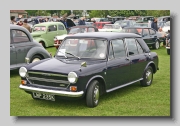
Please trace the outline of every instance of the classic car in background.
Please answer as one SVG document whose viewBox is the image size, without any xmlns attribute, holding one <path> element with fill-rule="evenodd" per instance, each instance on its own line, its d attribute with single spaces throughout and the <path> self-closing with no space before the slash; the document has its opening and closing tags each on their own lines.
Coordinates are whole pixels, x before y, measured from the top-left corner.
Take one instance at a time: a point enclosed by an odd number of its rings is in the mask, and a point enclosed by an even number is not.
<svg viewBox="0 0 180 126">
<path fill-rule="evenodd" d="M 122 29 L 120 25 L 116 24 L 105 24 L 102 29 L 99 29 L 99 32 L 121 32 Z"/>
<path fill-rule="evenodd" d="M 154 20 L 154 16 L 141 16 L 141 18 L 140 16 L 136 22 L 137 23 L 147 23 L 149 21 L 153 21 Z"/>
<path fill-rule="evenodd" d="M 170 21 L 171 17 L 170 19 L 170 16 L 160 16 L 162 17 L 158 17 L 157 19 L 158 23 L 160 21 L 164 21 L 165 22 Z"/>
<path fill-rule="evenodd" d="M 67 36 L 63 42 L 58 49 L 54 58 L 48 59 L 43 60 L 36 63 L 32 63 L 26 66 L 19 69 L 19 73 L 21 77 L 21 83 L 18 87 L 31 95 L 33 99 L 43 99 L 52 101 L 56 101 L 58 98 L 73 99 L 86 97 L 86 103 L 88 107 L 95 107 L 98 105 L 100 96 L 101 95 L 135 83 L 140 81 L 141 86 L 151 86 L 153 79 L 153 75 L 157 72 L 158 68 L 158 56 L 156 52 L 151 52 L 147 45 L 144 41 L 141 36 L 135 34 L 129 33 L 98 32 L 94 33 L 82 33 L 76 34 L 72 36 Z"/>
<path fill-rule="evenodd" d="M 168 23 L 167 21 L 162 29 L 164 32 L 168 33 L 168 30 L 170 30 L 170 21 L 168 21 Z"/>
<path fill-rule="evenodd" d="M 135 25 L 136 23 L 136 21 L 132 20 L 121 20 L 117 21 L 113 24 L 117 24 L 121 26 L 122 28 L 127 27 L 131 27 Z"/>
<path fill-rule="evenodd" d="M 163 28 L 166 24 L 166 22 L 164 21 L 158 21 L 157 23 L 158 29 L 161 28 Z"/>
<path fill-rule="evenodd" d="M 51 56 L 40 44 L 34 41 L 28 30 L 23 27 L 16 25 L 11 25 L 10 23 L 10 70 L 17 69 L 22 66 L 24 66 L 28 64 L 28 63 L 32 63 L 46 58 L 50 58 Z"/>
<path fill-rule="evenodd" d="M 159 49 L 160 45 L 160 43 L 164 41 L 163 34 L 160 33 L 151 28 L 147 27 L 128 27 L 130 28 L 125 28 L 121 31 L 128 33 L 134 33 L 139 35 L 142 36 L 143 40 L 145 41 L 148 46 L 151 46 L 155 49 Z"/>
<path fill-rule="evenodd" d="M 68 34 L 66 34 L 59 36 L 55 36 L 54 39 L 54 45 L 56 48 L 57 50 L 59 46 L 66 36 L 68 36 L 73 35 L 78 33 L 93 32 L 98 32 L 98 29 L 97 28 L 93 26 L 84 25 L 81 25 L 72 27 L 71 28 Z"/>
<path fill-rule="evenodd" d="M 151 27 L 151 24 L 149 23 L 136 23 L 135 22 L 134 27 Z"/>
<path fill-rule="evenodd" d="M 93 23 L 93 26 L 99 29 L 102 29 L 105 24 L 113 24 L 110 22 L 97 22 Z"/>
<path fill-rule="evenodd" d="M 53 40 L 55 36 L 60 35 L 67 34 L 67 31 L 63 23 L 59 22 L 46 22 L 42 23 L 34 25 L 33 29 L 31 34 L 35 40 L 39 43 L 41 43 L 43 47 L 47 47 L 52 46 L 54 45 L 54 41 Z"/>
</svg>

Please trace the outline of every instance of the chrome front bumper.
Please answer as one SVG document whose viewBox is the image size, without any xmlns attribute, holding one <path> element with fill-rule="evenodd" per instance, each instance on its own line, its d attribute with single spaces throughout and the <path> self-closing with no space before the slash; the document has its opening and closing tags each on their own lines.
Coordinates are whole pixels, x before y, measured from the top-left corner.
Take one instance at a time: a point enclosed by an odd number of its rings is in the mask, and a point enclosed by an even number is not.
<svg viewBox="0 0 180 126">
<path fill-rule="evenodd" d="M 77 92 L 73 92 L 61 91 L 46 89 L 38 88 L 25 86 L 20 84 L 19 88 L 26 91 L 35 92 L 43 93 L 47 94 L 51 94 L 59 96 L 75 97 L 80 97 L 85 93 L 83 91 Z"/>
</svg>

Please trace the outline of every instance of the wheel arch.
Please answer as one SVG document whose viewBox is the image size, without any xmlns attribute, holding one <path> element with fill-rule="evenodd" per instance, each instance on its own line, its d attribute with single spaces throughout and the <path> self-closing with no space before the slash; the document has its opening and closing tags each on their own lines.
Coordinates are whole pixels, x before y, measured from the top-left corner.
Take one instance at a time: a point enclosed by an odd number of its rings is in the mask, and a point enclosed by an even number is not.
<svg viewBox="0 0 180 126">
<path fill-rule="evenodd" d="M 156 73 L 157 69 L 154 62 L 152 61 L 148 63 L 145 68 L 144 71 L 145 73 L 145 69 L 146 70 L 148 66 L 151 66 L 153 70 L 153 73 Z"/>
<path fill-rule="evenodd" d="M 96 75 L 96 76 L 91 77 L 87 83 L 85 88 L 86 92 L 89 86 L 92 81 L 97 80 L 98 81 L 100 85 L 99 84 L 100 88 L 100 93 L 101 95 L 105 93 L 106 91 L 106 82 L 104 78 L 100 75 Z M 85 94 L 86 96 L 86 93 Z"/>
<path fill-rule="evenodd" d="M 31 48 L 28 53 L 27 52 L 26 58 L 30 58 L 28 59 L 31 60 L 33 56 L 38 55 L 42 57 L 43 59 L 48 58 L 50 58 L 51 57 L 49 53 L 48 52 L 43 49 L 45 48 L 39 47 L 33 47 L 35 48 Z"/>
</svg>

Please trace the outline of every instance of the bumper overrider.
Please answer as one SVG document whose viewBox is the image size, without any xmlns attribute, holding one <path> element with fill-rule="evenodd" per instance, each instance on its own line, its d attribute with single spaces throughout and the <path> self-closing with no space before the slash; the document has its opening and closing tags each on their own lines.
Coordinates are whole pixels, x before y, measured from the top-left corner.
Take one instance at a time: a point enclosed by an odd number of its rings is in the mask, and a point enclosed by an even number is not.
<svg viewBox="0 0 180 126">
<path fill-rule="evenodd" d="M 21 84 L 20 84 L 19 88 L 23 90 L 31 92 L 35 92 L 47 94 L 51 94 L 59 96 L 74 97 L 80 97 L 85 93 L 82 91 L 78 92 L 74 92 L 62 91 L 55 90 L 45 89 L 33 87 L 25 86 Z"/>
</svg>

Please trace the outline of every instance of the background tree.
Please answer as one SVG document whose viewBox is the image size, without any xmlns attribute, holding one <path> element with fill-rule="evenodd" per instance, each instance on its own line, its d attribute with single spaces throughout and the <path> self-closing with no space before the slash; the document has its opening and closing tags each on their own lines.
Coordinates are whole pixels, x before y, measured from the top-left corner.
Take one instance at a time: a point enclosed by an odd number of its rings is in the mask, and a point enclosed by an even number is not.
<svg viewBox="0 0 180 126">
<path fill-rule="evenodd" d="M 73 13 L 76 17 L 77 15 L 82 16 L 82 14 L 83 10 L 73 10 Z"/>
</svg>

